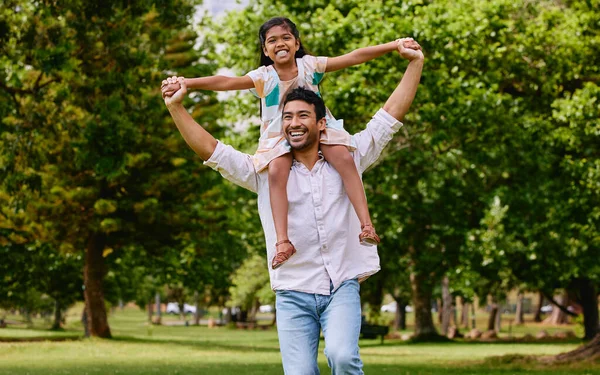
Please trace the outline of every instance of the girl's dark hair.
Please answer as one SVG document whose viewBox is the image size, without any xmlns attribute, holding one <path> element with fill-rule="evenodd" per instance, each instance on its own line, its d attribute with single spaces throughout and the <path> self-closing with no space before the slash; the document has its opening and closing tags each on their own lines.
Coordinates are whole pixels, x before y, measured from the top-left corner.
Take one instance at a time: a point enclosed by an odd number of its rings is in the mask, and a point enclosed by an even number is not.
<svg viewBox="0 0 600 375">
<path fill-rule="evenodd" d="M 287 18 L 283 17 L 276 17 L 270 19 L 263 24 L 259 30 L 259 42 L 260 66 L 266 66 L 271 65 L 274 63 L 269 57 L 264 54 L 263 48 L 265 44 L 266 40 L 266 34 L 272 27 L 277 26 L 281 26 L 287 29 L 299 42 L 299 49 L 296 51 L 295 58 L 300 58 L 308 54 L 308 53 L 303 46 L 299 36 L 299 32 L 296 26 L 292 21 Z"/>
</svg>

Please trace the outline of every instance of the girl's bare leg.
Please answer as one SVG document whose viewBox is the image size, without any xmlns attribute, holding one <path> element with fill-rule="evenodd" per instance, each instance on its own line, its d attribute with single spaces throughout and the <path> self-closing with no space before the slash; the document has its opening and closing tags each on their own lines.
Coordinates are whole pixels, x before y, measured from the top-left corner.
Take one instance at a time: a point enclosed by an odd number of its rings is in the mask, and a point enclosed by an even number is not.
<svg viewBox="0 0 600 375">
<path fill-rule="evenodd" d="M 379 239 L 372 224 L 367 204 L 364 188 L 352 156 L 345 145 L 327 145 L 321 144 L 320 148 L 325 158 L 337 171 L 341 177 L 348 196 L 356 212 L 361 224 L 361 228 L 363 231 L 359 237 L 362 243 L 369 245 L 375 245 L 379 243 Z"/>
<path fill-rule="evenodd" d="M 286 261 L 295 253 L 295 249 L 288 237 L 288 207 L 287 184 L 292 163 L 292 154 L 288 153 L 273 160 L 269 163 L 268 174 L 271 207 L 276 234 L 277 239 L 276 248 L 277 252 L 272 264 L 272 268 L 274 269 L 280 266 Z"/>
</svg>

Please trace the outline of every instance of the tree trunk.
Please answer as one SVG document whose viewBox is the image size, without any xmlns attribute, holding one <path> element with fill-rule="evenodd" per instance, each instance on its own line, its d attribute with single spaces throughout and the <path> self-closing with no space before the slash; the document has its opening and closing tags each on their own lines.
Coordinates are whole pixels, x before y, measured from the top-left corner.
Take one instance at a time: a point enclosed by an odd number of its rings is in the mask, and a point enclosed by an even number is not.
<svg viewBox="0 0 600 375">
<path fill-rule="evenodd" d="M 415 317 L 415 330 L 414 337 L 420 339 L 426 339 L 435 336 L 435 337 L 439 336 L 434 325 L 431 310 L 431 300 L 432 292 L 430 287 L 425 282 L 428 277 L 411 272 L 410 277 L 414 311 Z"/>
<path fill-rule="evenodd" d="M 226 307 L 226 312 L 224 318 L 225 322 L 222 323 L 229 323 L 233 321 L 232 313 L 232 309 L 230 307 Z"/>
<path fill-rule="evenodd" d="M 464 296 L 460 298 L 461 302 L 461 314 L 460 325 L 466 329 L 470 328 L 469 327 L 469 310 L 470 304 L 465 302 Z"/>
<path fill-rule="evenodd" d="M 471 304 L 470 302 L 471 309 L 471 313 L 472 327 L 471 327 L 472 329 L 476 328 L 476 315 L 475 304 L 473 301 Z"/>
<path fill-rule="evenodd" d="M 406 310 L 407 302 L 402 299 L 395 299 L 397 306 L 394 318 L 393 327 L 394 330 L 406 330 Z"/>
<path fill-rule="evenodd" d="M 179 301 L 178 304 L 180 311 L 180 319 L 185 321 L 186 320 L 185 303 L 181 301 Z"/>
<path fill-rule="evenodd" d="M 194 300 L 195 310 L 196 308 L 194 315 L 194 325 L 198 326 L 199 324 L 200 326 L 200 310 L 199 299 L 199 295 L 198 291 L 195 291 L 194 294 Z"/>
<path fill-rule="evenodd" d="M 583 309 L 584 323 L 585 334 L 584 339 L 589 340 L 595 337 L 600 333 L 598 303 L 598 299 L 596 289 L 594 284 L 589 278 L 583 278 L 578 281 L 580 302 Z"/>
<path fill-rule="evenodd" d="M 104 247 L 105 243 L 103 235 L 95 233 L 90 236 L 87 247 L 85 256 L 84 277 L 84 283 L 85 287 L 84 294 L 89 332 L 91 336 L 106 338 L 111 338 L 111 334 L 107 318 L 103 287 L 103 280 L 106 273 L 106 267 L 103 255 Z"/>
<path fill-rule="evenodd" d="M 538 302 L 536 310 L 534 317 L 534 322 L 541 322 L 542 320 L 541 316 L 542 312 L 541 310 L 543 306 L 544 298 L 543 293 L 540 291 L 539 293 Z"/>
<path fill-rule="evenodd" d="M 600 360 L 600 333 L 595 336 L 595 338 L 586 344 L 581 346 L 574 350 L 569 352 L 559 354 L 555 356 L 547 357 L 543 357 L 540 361 L 547 363 L 561 363 L 574 362 L 587 361 L 591 362 Z"/>
<path fill-rule="evenodd" d="M 544 323 L 557 325 L 562 324 L 567 324 L 568 315 L 556 306 L 553 306 L 552 312 L 550 316 L 544 320 Z M 559 304 L 566 307 L 568 303 L 568 298 L 566 292 L 564 292 L 555 298 L 555 301 Z"/>
<path fill-rule="evenodd" d="M 449 280 L 446 274 L 442 279 L 441 285 L 442 289 L 442 301 L 443 299 L 442 308 L 442 323 L 441 332 L 445 337 L 448 333 L 448 329 L 450 325 L 450 322 L 452 318 L 452 297 L 450 293 L 449 286 Z"/>
<path fill-rule="evenodd" d="M 82 325 L 84 328 L 84 337 L 90 337 L 89 327 L 88 324 L 87 309 L 84 307 L 82 314 L 82 318 L 81 319 Z"/>
<path fill-rule="evenodd" d="M 155 323 L 156 324 L 160 325 L 162 323 L 161 304 L 161 297 L 159 292 L 156 292 L 155 295 L 155 305 L 156 313 L 157 317 Z"/>
<path fill-rule="evenodd" d="M 147 307 L 148 319 L 148 323 L 152 324 L 153 322 L 153 303 L 152 299 L 148 302 Z"/>
<path fill-rule="evenodd" d="M 62 317 L 62 309 L 58 301 L 59 300 L 55 300 L 54 313 L 54 320 L 53 324 L 51 328 L 53 330 L 57 330 L 61 329 Z"/>
<path fill-rule="evenodd" d="M 496 326 L 496 321 L 498 313 L 499 307 L 495 297 L 492 297 L 492 302 L 490 306 L 490 310 L 487 329 L 488 331 L 495 330 Z"/>
<path fill-rule="evenodd" d="M 495 331 L 499 333 L 501 331 L 501 327 L 502 319 L 501 321 L 502 312 L 502 308 L 501 304 L 498 304 L 498 310 L 496 316 L 496 318 Z"/>
<path fill-rule="evenodd" d="M 524 295 L 520 290 L 517 297 L 516 310 L 514 324 L 517 325 L 523 325 L 524 323 L 524 318 L 523 305 Z"/>
</svg>

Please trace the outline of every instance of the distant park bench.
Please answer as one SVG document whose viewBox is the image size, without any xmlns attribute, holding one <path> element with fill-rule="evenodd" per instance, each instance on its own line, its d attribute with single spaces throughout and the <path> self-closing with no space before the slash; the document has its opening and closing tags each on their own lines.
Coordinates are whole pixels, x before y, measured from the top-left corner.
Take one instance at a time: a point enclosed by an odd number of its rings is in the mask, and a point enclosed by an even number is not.
<svg viewBox="0 0 600 375">
<path fill-rule="evenodd" d="M 361 331 L 360 331 L 362 339 L 376 339 L 379 335 L 381 338 L 381 345 L 384 341 L 384 336 L 389 333 L 389 326 L 375 325 L 363 323 L 361 326 Z"/>
</svg>

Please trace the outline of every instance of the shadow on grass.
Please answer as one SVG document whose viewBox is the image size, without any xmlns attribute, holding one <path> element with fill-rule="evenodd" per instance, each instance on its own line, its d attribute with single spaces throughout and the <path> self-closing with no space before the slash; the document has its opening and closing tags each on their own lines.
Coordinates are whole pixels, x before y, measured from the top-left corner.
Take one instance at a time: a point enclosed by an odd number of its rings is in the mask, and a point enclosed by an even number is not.
<svg viewBox="0 0 600 375">
<path fill-rule="evenodd" d="M 392 339 L 387 339 L 383 345 L 379 341 L 375 342 L 370 342 L 362 340 L 360 342 L 360 347 L 373 347 L 396 346 L 414 346 L 441 345 L 439 346 L 448 345 L 454 346 L 457 345 L 473 345 L 477 346 L 481 345 L 485 346 L 494 345 L 513 345 L 518 344 L 519 346 L 526 345 L 537 346 L 541 345 L 548 346 L 561 346 L 567 344 L 580 345 L 584 343 L 581 339 L 559 340 L 550 340 L 546 341 L 542 340 L 538 341 L 529 341 L 509 340 L 487 341 L 478 341 L 452 340 L 444 342 L 414 342 L 410 340 L 405 341 Z"/>
<path fill-rule="evenodd" d="M 116 336 L 111 340 L 122 342 L 127 342 L 139 344 L 144 344 L 165 345 L 165 344 L 185 346 L 206 349 L 219 349 L 248 352 L 256 352 L 279 353 L 279 347 L 274 348 L 261 346 L 251 346 L 244 343 L 236 345 L 234 344 L 223 344 L 218 342 L 212 341 L 185 340 L 177 339 L 158 339 L 127 336 Z"/>
<path fill-rule="evenodd" d="M 90 375 L 114 373 L 121 373 L 133 375 L 144 374 L 159 374 L 163 375 L 176 374 L 199 374 L 222 375 L 238 374 L 253 375 L 280 375 L 283 371 L 280 363 L 259 364 L 251 363 L 205 363 L 167 364 L 150 361 L 146 364 L 133 366 L 121 363 L 73 364 L 66 362 L 52 368 L 52 374 L 62 375 L 86 373 Z M 363 371 L 370 375 L 388 374 L 403 375 L 493 375 L 524 374 L 547 375 L 577 375 L 592 374 L 592 370 L 580 369 L 564 369 L 550 368 L 546 369 L 528 368 L 493 368 L 485 366 L 476 366 L 470 367 L 426 364 L 396 364 L 392 365 L 376 364 L 366 364 Z M 48 368 L 12 365 L 0 367 L 0 374 L 20 374 L 43 375 L 48 374 Z M 329 374 L 330 371 L 326 364 L 320 362 L 319 367 L 322 374 Z"/>
<path fill-rule="evenodd" d="M 77 341 L 83 339 L 83 336 L 74 336 L 50 336 L 28 337 L 0 337 L 0 342 L 4 343 L 8 343 L 10 342 L 14 343 L 25 342 L 40 342 L 49 341 L 53 342 L 70 341 Z"/>
</svg>

